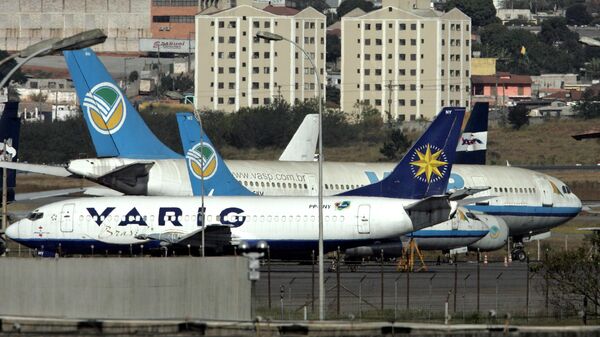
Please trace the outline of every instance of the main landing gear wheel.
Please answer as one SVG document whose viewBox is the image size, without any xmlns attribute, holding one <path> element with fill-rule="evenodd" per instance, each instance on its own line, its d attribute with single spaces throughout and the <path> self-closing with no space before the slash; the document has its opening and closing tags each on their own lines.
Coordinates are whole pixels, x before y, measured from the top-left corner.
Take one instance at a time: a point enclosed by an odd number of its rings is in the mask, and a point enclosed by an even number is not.
<svg viewBox="0 0 600 337">
<path fill-rule="evenodd" d="M 526 261 L 527 257 L 527 256 L 526 252 L 522 249 L 517 249 L 512 251 L 512 258 L 513 260 L 517 260 L 522 262 Z"/>
</svg>

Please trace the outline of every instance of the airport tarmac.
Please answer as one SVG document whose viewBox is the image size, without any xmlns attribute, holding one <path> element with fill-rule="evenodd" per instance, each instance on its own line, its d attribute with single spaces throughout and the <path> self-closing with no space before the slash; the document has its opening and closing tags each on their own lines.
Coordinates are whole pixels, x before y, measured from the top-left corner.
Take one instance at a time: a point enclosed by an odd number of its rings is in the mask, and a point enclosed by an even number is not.
<svg viewBox="0 0 600 337">
<path fill-rule="evenodd" d="M 433 261 L 427 271 L 409 273 L 397 272 L 395 263 L 388 263 L 383 267 L 384 309 L 393 313 L 396 307 L 398 317 L 405 314 L 408 309 L 422 319 L 427 319 L 430 315 L 439 317 L 444 312 L 444 304 L 448 298 L 450 311 L 459 317 L 472 315 L 477 309 L 477 262 L 463 262 L 437 265 Z M 261 269 L 261 277 L 256 286 L 256 304 L 259 311 L 270 313 L 274 319 L 281 319 L 281 305 L 284 309 L 284 319 L 302 317 L 305 304 L 309 313 L 313 310 L 312 299 L 313 280 L 312 265 L 287 264 L 274 262 L 271 266 L 271 311 L 268 310 L 268 265 L 263 265 Z M 527 308 L 527 263 L 513 262 L 505 267 L 503 262 L 484 264 L 480 262 L 480 312 L 487 316 L 490 310 L 495 310 L 499 318 L 509 313 L 514 317 L 525 316 Z M 351 317 L 359 318 L 359 309 L 364 312 L 373 312 L 381 309 L 381 266 L 375 262 L 359 267 L 356 272 L 351 272 L 344 265 L 340 270 L 340 318 Z M 530 315 L 544 315 L 546 311 L 546 300 L 542 285 L 545 280 L 540 276 L 530 272 L 529 311 Z M 329 271 L 325 274 L 326 308 L 328 315 L 337 315 L 337 273 Z M 318 276 L 315 265 L 315 296 L 318 296 Z M 456 296 L 454 296 L 455 269 L 457 278 Z M 318 302 L 313 307 L 318 311 Z M 409 286 L 407 301 L 407 281 Z"/>
</svg>

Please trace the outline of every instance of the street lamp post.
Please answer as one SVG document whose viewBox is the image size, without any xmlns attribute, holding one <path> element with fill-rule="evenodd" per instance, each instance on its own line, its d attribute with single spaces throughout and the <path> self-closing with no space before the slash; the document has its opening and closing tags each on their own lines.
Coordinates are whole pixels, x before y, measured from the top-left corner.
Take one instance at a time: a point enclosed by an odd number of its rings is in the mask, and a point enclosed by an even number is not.
<svg viewBox="0 0 600 337">
<path fill-rule="evenodd" d="M 318 247 L 319 296 L 319 319 L 324 320 L 324 299 L 325 295 L 324 284 L 324 262 L 323 257 L 324 253 L 323 226 L 323 169 L 322 130 L 322 93 L 321 82 L 318 69 L 315 64 L 311 56 L 297 43 L 280 35 L 264 31 L 262 32 L 257 32 L 256 37 L 269 41 L 279 41 L 283 40 L 287 41 L 303 52 L 305 56 L 311 64 L 314 71 L 318 89 L 318 108 L 319 112 L 318 125 L 319 132 L 318 145 L 318 222 L 319 226 Z"/>
<path fill-rule="evenodd" d="M 42 56 L 66 50 L 80 49 L 104 42 L 107 37 L 101 29 L 93 29 L 62 39 L 54 38 L 40 41 L 22 50 L 7 57 L 0 61 L 0 66 L 18 57 L 24 59 L 19 62 L 4 76 L 0 82 L 0 90 L 4 87 L 9 80 L 20 67 L 33 58 L 38 56 Z M 7 190 L 6 183 L 7 169 L 3 167 L 2 190 L 2 201 L 3 205 L 2 218 L 2 224 L 0 228 L 2 232 L 6 226 L 7 218 L 6 206 L 7 202 Z"/>
</svg>

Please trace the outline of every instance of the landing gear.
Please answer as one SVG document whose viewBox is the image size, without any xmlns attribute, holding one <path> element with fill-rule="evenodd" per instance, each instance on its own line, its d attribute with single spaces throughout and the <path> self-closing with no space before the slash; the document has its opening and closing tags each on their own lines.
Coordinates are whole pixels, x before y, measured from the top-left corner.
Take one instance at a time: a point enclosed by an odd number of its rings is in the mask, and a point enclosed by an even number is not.
<svg viewBox="0 0 600 337">
<path fill-rule="evenodd" d="M 518 261 L 525 262 L 527 259 L 527 255 L 524 249 L 523 243 L 521 242 L 515 242 L 513 245 L 512 251 L 511 252 L 511 256 L 513 261 Z"/>
</svg>

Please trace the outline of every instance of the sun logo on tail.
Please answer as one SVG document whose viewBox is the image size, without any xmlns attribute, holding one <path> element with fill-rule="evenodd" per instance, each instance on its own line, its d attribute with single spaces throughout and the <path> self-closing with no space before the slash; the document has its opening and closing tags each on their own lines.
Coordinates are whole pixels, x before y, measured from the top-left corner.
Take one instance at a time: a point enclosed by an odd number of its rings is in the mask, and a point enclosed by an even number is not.
<svg viewBox="0 0 600 337">
<path fill-rule="evenodd" d="M 84 97 L 83 105 L 94 129 L 100 133 L 105 135 L 117 132 L 124 123 L 126 115 L 126 109 L 125 100 L 119 88 L 109 82 L 102 82 L 93 87 Z"/>
<path fill-rule="evenodd" d="M 415 178 L 423 182 L 429 183 L 438 181 L 447 173 L 448 161 L 444 152 L 440 149 L 433 145 L 428 144 L 418 147 L 412 155 L 410 165 Z"/>
<path fill-rule="evenodd" d="M 189 168 L 196 178 L 201 179 L 209 179 L 217 172 L 218 164 L 218 160 L 215 149 L 208 143 L 199 143 L 187 151 L 186 156 L 188 162 Z"/>
</svg>

